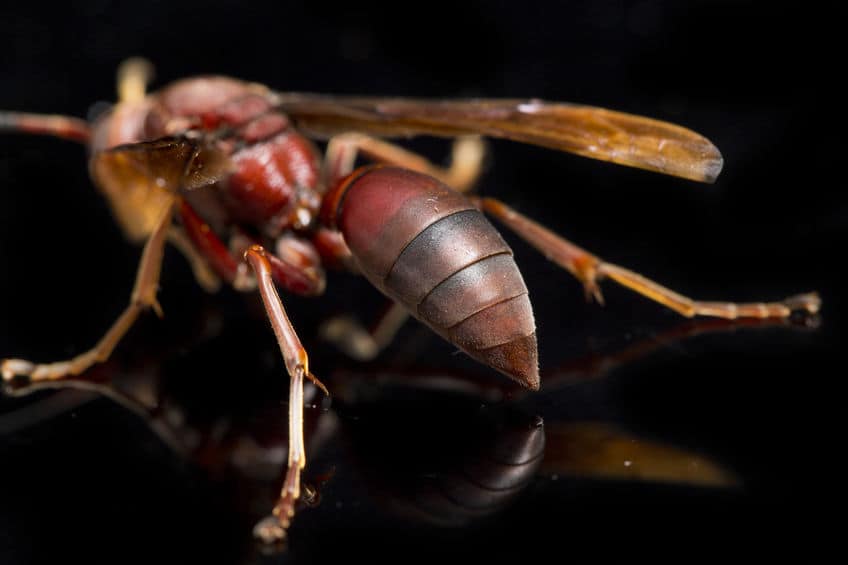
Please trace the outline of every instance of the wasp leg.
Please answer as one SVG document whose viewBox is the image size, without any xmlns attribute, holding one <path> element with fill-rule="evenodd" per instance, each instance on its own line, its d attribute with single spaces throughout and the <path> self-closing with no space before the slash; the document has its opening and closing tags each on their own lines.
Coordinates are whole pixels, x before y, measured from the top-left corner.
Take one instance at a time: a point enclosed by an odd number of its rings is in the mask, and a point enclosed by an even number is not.
<svg viewBox="0 0 848 565">
<path fill-rule="evenodd" d="M 392 341 L 409 316 L 406 308 L 394 302 L 390 302 L 372 326 L 368 329 L 350 315 L 335 316 L 324 323 L 319 330 L 322 338 L 331 343 L 351 358 L 361 361 L 372 360 Z M 315 234 L 312 241 L 324 264 L 357 271 L 356 265 L 342 235 L 338 232 L 323 228 Z"/>
<path fill-rule="evenodd" d="M 369 158 L 384 163 L 399 166 L 433 176 L 459 192 L 468 192 L 480 175 L 485 148 L 480 136 L 460 136 L 454 141 L 450 168 L 444 168 L 434 164 L 422 156 L 397 145 L 360 133 L 352 132 L 334 136 L 328 143 L 324 165 L 324 174 L 330 186 L 353 171 L 357 156 L 360 152 Z"/>
<path fill-rule="evenodd" d="M 124 61 L 119 65 L 117 73 L 117 89 L 120 102 L 139 102 L 145 98 L 147 85 L 153 77 L 154 71 L 154 67 L 148 60 L 138 57 L 134 57 Z"/>
<path fill-rule="evenodd" d="M 168 233 L 168 240 L 188 261 L 197 282 L 205 291 L 211 294 L 216 292 L 220 289 L 221 283 L 220 279 L 212 270 L 205 259 L 195 248 L 186 234 L 184 230 L 172 225 Z"/>
<path fill-rule="evenodd" d="M 708 316 L 730 319 L 743 318 L 785 318 L 796 312 L 817 313 L 821 302 L 816 292 L 793 296 L 778 302 L 735 303 L 729 302 L 710 302 L 691 299 L 667 288 L 630 270 L 604 261 L 517 212 L 498 200 L 487 198 L 474 198 L 475 203 L 483 210 L 499 220 L 554 262 L 571 273 L 583 283 L 588 299 L 593 297 L 601 304 L 603 299 L 597 282 L 604 278 L 609 278 L 626 287 L 687 317 Z"/>
<path fill-rule="evenodd" d="M 288 466 L 280 495 L 271 515 L 259 522 L 254 529 L 255 536 L 267 543 L 277 543 L 282 541 L 294 515 L 296 503 L 301 494 L 301 472 L 306 463 L 303 433 L 303 395 L 304 377 L 317 381 L 309 372 L 307 354 L 290 322 L 274 285 L 272 267 L 268 254 L 260 245 L 253 245 L 245 252 L 245 259 L 255 273 L 259 291 L 267 314 L 281 351 L 290 380 L 289 414 L 289 439 Z"/>
<path fill-rule="evenodd" d="M 245 263 L 237 261 L 236 257 L 258 242 L 244 233 L 237 233 L 231 238 L 229 247 L 223 242 L 209 225 L 183 200 L 180 205 L 179 214 L 191 254 L 206 268 L 237 290 L 245 292 L 256 289 L 256 282 Z M 287 291 L 300 295 L 309 296 L 319 295 L 324 291 L 326 284 L 325 274 L 321 266 L 318 252 L 310 241 L 294 236 L 284 235 L 277 240 L 275 247 L 276 254 L 266 253 L 274 280 Z"/>
<path fill-rule="evenodd" d="M 249 269 L 244 263 L 237 261 L 229 249 L 221 240 L 214 231 L 196 212 L 187 202 L 181 200 L 179 204 L 179 214 L 182 230 L 188 239 L 185 245 L 189 251 L 184 253 L 188 257 L 194 257 L 203 264 L 206 272 L 210 271 L 209 275 L 218 277 L 237 290 L 246 291 L 255 289 L 255 283 L 249 273 Z M 205 284 L 199 278 L 195 269 L 195 275 L 199 283 L 205 288 Z M 196 259 L 190 259 L 193 265 Z"/>
<path fill-rule="evenodd" d="M 386 347 L 390 344 L 409 317 L 409 314 L 405 307 L 395 302 L 391 302 L 385 310 L 377 319 L 370 329 L 365 327 L 353 317 L 346 315 L 335 316 L 322 325 L 320 331 L 321 337 L 334 345 L 348 356 L 359 361 L 368 361 L 373 359 Z"/>
<path fill-rule="evenodd" d="M 162 312 L 156 298 L 161 268 L 164 247 L 171 220 L 171 206 L 166 206 L 146 244 L 140 261 L 129 305 L 93 348 L 69 360 L 45 364 L 37 364 L 23 359 L 6 359 L 0 365 L 0 371 L 4 381 L 10 381 L 17 377 L 28 377 L 31 382 L 57 380 L 72 375 L 78 375 L 96 363 L 103 362 L 109 357 L 116 346 L 133 324 L 143 310 L 151 306 L 161 318 Z"/>
<path fill-rule="evenodd" d="M 272 271 L 273 279 L 285 290 L 303 296 L 316 296 L 322 294 L 326 287 L 326 276 L 321 264 L 321 260 L 318 252 L 310 241 L 291 234 L 285 234 L 275 241 L 275 253 L 267 255 Z"/>
<path fill-rule="evenodd" d="M 58 115 L 47 115 L 12 112 L 0 112 L 0 131 L 6 130 L 38 135 L 46 135 L 84 143 L 89 141 L 91 132 L 87 122 L 77 118 Z"/>
</svg>

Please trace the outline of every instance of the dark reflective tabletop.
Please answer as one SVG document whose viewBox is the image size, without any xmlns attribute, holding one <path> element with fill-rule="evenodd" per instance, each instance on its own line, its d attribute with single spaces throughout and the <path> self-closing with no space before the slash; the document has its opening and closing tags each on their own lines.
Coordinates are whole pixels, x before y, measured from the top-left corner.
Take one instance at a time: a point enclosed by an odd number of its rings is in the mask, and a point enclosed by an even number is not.
<svg viewBox="0 0 848 565">
<path fill-rule="evenodd" d="M 166 318 L 144 317 L 111 359 L 74 386 L 0 396 L 0 562 L 220 563 L 468 561 L 757 560 L 789 555 L 802 560 L 828 558 L 841 549 L 839 516 L 847 500 L 840 455 L 846 439 L 842 387 L 846 318 L 845 278 L 840 271 L 848 227 L 848 199 L 841 173 L 844 122 L 833 84 L 837 14 L 774 12 L 768 3 L 577 2 L 544 10 L 480 2 L 423 10 L 413 19 L 432 31 L 418 36 L 387 10 L 368 14 L 364 7 L 250 7 L 225 2 L 218 7 L 178 5 L 39 9 L 20 5 L 1 17 L 0 108 L 81 115 L 94 101 L 112 98 L 115 66 L 128 55 L 143 54 L 156 62 L 160 84 L 192 73 L 223 72 L 291 90 L 429 96 L 534 96 L 602 105 L 677 122 L 705 134 L 721 149 L 727 165 L 716 185 L 706 186 L 494 140 L 479 191 L 502 199 L 593 252 L 701 299 L 760 300 L 818 289 L 825 304 L 818 319 L 769 324 L 689 321 L 609 283 L 604 285 L 606 307 L 585 303 L 580 285 L 512 235 L 505 234 L 527 283 L 536 315 L 543 390 L 530 395 L 472 361 L 413 321 L 374 363 L 356 363 L 319 338 L 320 323 L 340 313 L 371 322 L 385 303 L 363 278 L 332 273 L 325 298 L 283 298 L 311 358 L 311 369 L 330 387 L 332 398 L 307 390 L 306 422 L 308 502 L 298 509 L 286 553 L 262 556 L 251 539 L 251 527 L 273 504 L 287 453 L 287 377 L 257 297 L 226 292 L 209 297 L 195 288 L 189 268 L 177 253 L 167 253 L 160 297 Z M 125 304 L 139 252 L 124 241 L 87 177 L 84 150 L 62 141 L 2 135 L 0 147 L 0 354 L 51 360 L 81 351 L 95 340 Z M 439 141 L 415 140 L 411 146 L 441 161 L 448 147 Z"/>
</svg>

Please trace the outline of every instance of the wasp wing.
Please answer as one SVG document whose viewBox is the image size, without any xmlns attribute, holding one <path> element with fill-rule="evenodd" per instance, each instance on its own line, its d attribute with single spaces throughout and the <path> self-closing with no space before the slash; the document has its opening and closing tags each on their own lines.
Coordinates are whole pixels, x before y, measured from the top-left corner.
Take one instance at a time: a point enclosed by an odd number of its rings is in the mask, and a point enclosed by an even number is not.
<svg viewBox="0 0 848 565">
<path fill-rule="evenodd" d="M 165 207 L 170 206 L 178 191 L 190 190 L 214 183 L 224 175 L 229 165 L 229 160 L 207 142 L 183 137 L 169 137 L 151 141 L 122 145 L 98 152 L 91 156 L 90 169 L 95 183 L 108 198 L 114 214 L 129 239 L 142 242 L 151 232 Z"/>
<path fill-rule="evenodd" d="M 224 175 L 228 166 L 228 161 L 224 155 L 207 142 L 186 137 L 166 137 L 155 140 L 122 145 L 98 152 L 93 157 L 93 167 L 97 169 L 105 165 L 111 169 L 121 182 L 144 179 L 151 185 L 168 191 L 189 190 L 214 183 Z"/>
<path fill-rule="evenodd" d="M 305 134 L 322 139 L 346 131 L 358 131 L 384 137 L 398 137 L 419 135 L 452 136 L 478 134 L 528 143 L 598 159 L 704 182 L 714 182 L 721 170 L 723 162 L 720 152 L 708 139 L 686 128 L 658 120 L 596 107 L 536 100 L 495 99 L 441 100 L 331 96 L 312 94 L 284 93 L 279 95 L 279 108 L 288 115 Z"/>
</svg>

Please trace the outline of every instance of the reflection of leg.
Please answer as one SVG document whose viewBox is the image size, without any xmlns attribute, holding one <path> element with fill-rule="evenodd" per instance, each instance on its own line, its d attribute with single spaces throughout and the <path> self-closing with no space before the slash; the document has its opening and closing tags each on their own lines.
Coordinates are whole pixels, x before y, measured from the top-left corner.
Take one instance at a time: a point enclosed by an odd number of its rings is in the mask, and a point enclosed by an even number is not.
<svg viewBox="0 0 848 565">
<path fill-rule="evenodd" d="M 391 143 L 361 133 L 347 133 L 333 137 L 328 144 L 325 159 L 325 174 L 330 184 L 345 176 L 353 171 L 357 155 L 361 153 L 375 161 L 405 168 L 433 176 L 459 192 L 468 192 L 480 174 L 485 149 L 479 136 L 458 137 L 454 142 L 450 168 L 445 168 L 435 165 L 422 156 Z"/>
<path fill-rule="evenodd" d="M 606 277 L 654 301 L 664 305 L 686 317 L 699 315 L 733 319 L 745 317 L 761 318 L 788 317 L 795 311 L 816 313 L 820 306 L 820 299 L 816 293 L 797 295 L 778 302 L 737 303 L 725 302 L 708 302 L 690 299 L 634 272 L 616 265 L 607 263 L 510 208 L 501 202 L 490 198 L 474 199 L 480 208 L 495 217 L 554 262 L 570 272 L 584 284 L 587 295 L 601 302 L 602 296 L 597 282 Z"/>
<path fill-rule="evenodd" d="M 146 243 L 138 269 L 130 303 L 97 344 L 92 349 L 69 360 L 46 364 L 37 364 L 21 359 L 7 359 L 0 366 L 3 379 L 8 381 L 18 376 L 27 376 L 32 381 L 57 380 L 70 375 L 76 375 L 84 371 L 94 364 L 108 359 L 117 344 L 134 323 L 140 313 L 150 306 L 161 316 L 161 309 L 156 299 L 164 245 L 171 220 L 171 206 L 167 206 L 157 223 L 156 227 Z"/>
<path fill-rule="evenodd" d="M 285 536 L 295 510 L 295 505 L 301 493 L 301 472 L 306 462 L 303 435 L 303 393 L 304 377 L 309 378 L 324 388 L 309 372 L 307 354 L 287 316 L 284 307 L 274 286 L 272 275 L 272 268 L 265 250 L 261 246 L 253 245 L 245 254 L 245 258 L 255 273 L 261 297 L 284 359 L 285 365 L 290 378 L 289 419 L 289 441 L 288 466 L 280 496 L 273 510 L 273 514 L 259 522 L 254 529 L 254 534 L 267 544 L 281 541 Z"/>
<path fill-rule="evenodd" d="M 623 346 L 605 351 L 593 351 L 585 355 L 567 360 L 559 367 L 546 371 L 544 376 L 545 388 L 547 392 L 595 379 L 600 379 L 619 367 L 641 360 L 660 350 L 678 346 L 684 341 L 704 335 L 730 333 L 747 329 L 784 328 L 799 331 L 816 328 L 819 321 L 815 315 L 796 321 L 784 317 L 724 319 L 713 317 L 698 317 L 682 321 L 677 325 L 666 330 L 630 341 Z"/>
<path fill-rule="evenodd" d="M 400 304 L 392 302 L 386 310 L 379 318 L 370 331 L 353 318 L 349 316 L 337 316 L 323 324 L 320 331 L 323 338 L 332 343 L 346 354 L 356 360 L 365 361 L 373 359 L 386 347 L 393 341 L 397 333 L 409 317 L 408 311 Z"/>
</svg>

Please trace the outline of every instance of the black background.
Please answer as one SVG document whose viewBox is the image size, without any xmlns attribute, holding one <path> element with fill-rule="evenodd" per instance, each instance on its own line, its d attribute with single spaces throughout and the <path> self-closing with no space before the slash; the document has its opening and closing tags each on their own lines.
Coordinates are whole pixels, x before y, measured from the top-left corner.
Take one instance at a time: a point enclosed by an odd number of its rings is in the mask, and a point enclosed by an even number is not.
<svg viewBox="0 0 848 565">
<path fill-rule="evenodd" d="M 440 440 L 422 441 L 431 419 L 440 419 L 433 432 L 461 438 L 467 402 L 416 394 L 338 405 L 342 427 L 370 430 L 376 444 L 358 451 L 363 432 L 337 436 L 309 463 L 316 472 L 336 468 L 320 507 L 302 513 L 292 531 L 291 551 L 276 561 L 387 560 L 466 558 L 479 562 L 516 557 L 543 561 L 765 559 L 779 555 L 823 559 L 843 551 L 839 522 L 846 500 L 841 456 L 845 443 L 842 388 L 845 298 L 842 269 L 848 209 L 842 171 L 845 149 L 844 97 L 833 81 L 843 69 L 844 9 L 814 4 L 784 8 L 766 2 L 502 2 L 309 4 L 221 2 L 67 3 L 61 6 L 26 2 L 0 10 L 0 109 L 84 115 L 93 102 L 113 99 L 115 68 L 126 56 L 145 55 L 157 65 L 156 85 L 197 73 L 221 73 L 254 80 L 281 90 L 423 96 L 537 97 L 605 106 L 679 123 L 707 135 L 722 151 L 727 164 L 716 185 L 706 186 L 506 142 L 493 142 L 480 191 L 503 199 L 592 251 L 698 298 L 744 300 L 773 299 L 816 288 L 825 300 L 818 329 L 787 327 L 731 330 L 674 343 L 589 382 L 547 390 L 547 374 L 588 352 L 607 353 L 676 326 L 677 316 L 621 289 L 606 285 L 607 307 L 585 304 L 578 284 L 509 235 L 536 308 L 544 392 L 519 404 L 522 413 L 543 415 L 546 422 L 606 421 L 632 433 L 709 456 L 737 474 L 741 487 L 720 489 L 540 477 L 505 511 L 462 530 L 420 527 L 383 511 L 373 488 L 358 481 L 372 466 L 390 470 L 401 445 L 424 454 L 441 450 Z M 19 564 L 79 558 L 93 563 L 244 562 L 254 559 L 248 536 L 253 513 L 270 499 L 244 502 L 248 495 L 174 455 L 133 415 L 103 399 L 0 436 L 0 563 Z M 0 151 L 0 354 L 53 360 L 88 347 L 122 307 L 130 288 L 139 251 L 126 244 L 87 177 L 84 150 L 64 141 L 3 134 Z M 124 366 L 164 373 L 177 383 L 169 387 L 198 421 L 251 422 L 251 406 L 276 407 L 284 418 L 285 385 L 273 341 L 254 299 L 230 294 L 208 299 L 193 289 L 190 273 L 177 254 L 168 254 L 161 298 L 167 320 L 146 319 L 121 348 Z M 341 388 L 339 374 L 382 367 L 465 371 L 498 379 L 411 324 L 377 365 L 357 365 L 316 340 L 317 326 L 327 316 L 348 309 L 367 320 L 382 302 L 362 280 L 333 275 L 325 300 L 288 299 L 289 312 L 312 355 L 313 370 Z M 5 414 L 14 414 L 47 398 L 1 399 Z M 424 141 L 415 146 L 438 160 L 446 156 L 447 144 Z M 202 330 L 212 319 L 224 328 L 209 339 Z"/>
</svg>

